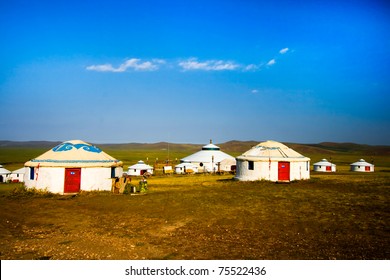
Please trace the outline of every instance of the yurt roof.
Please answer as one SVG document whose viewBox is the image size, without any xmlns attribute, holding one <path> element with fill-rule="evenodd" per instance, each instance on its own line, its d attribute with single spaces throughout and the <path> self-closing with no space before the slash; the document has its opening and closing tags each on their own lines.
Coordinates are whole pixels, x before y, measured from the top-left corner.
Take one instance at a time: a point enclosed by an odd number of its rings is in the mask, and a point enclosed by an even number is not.
<svg viewBox="0 0 390 280">
<path fill-rule="evenodd" d="M 43 167 L 110 167 L 123 166 L 122 162 L 107 154 L 97 147 L 80 140 L 71 140 L 62 143 L 51 149 L 45 153 L 25 163 L 25 166 L 34 167 L 38 166 Z"/>
<path fill-rule="evenodd" d="M 180 168 L 185 167 L 196 168 L 196 166 L 188 162 L 183 162 L 175 166 L 175 168 Z"/>
<path fill-rule="evenodd" d="M 360 160 L 354 163 L 353 163 L 349 165 L 356 166 L 373 166 L 373 164 L 367 162 L 363 159 L 360 159 Z"/>
<path fill-rule="evenodd" d="M 24 174 L 25 173 L 25 169 L 23 166 L 22 168 L 12 171 L 13 174 Z"/>
<path fill-rule="evenodd" d="M 236 163 L 236 159 L 234 158 L 227 158 L 223 160 L 219 163 L 226 165 L 230 164 L 231 165 L 235 165 Z"/>
<path fill-rule="evenodd" d="M 211 143 L 209 144 L 208 144 L 202 147 L 202 150 L 220 150 L 220 147 L 217 146 Z"/>
<path fill-rule="evenodd" d="M 9 174 L 12 172 L 8 170 L 2 167 L 4 166 L 0 165 L 0 174 Z"/>
<path fill-rule="evenodd" d="M 286 160 L 293 161 L 310 160 L 306 157 L 285 145 L 279 142 L 268 140 L 269 141 L 262 142 L 255 146 L 250 149 L 237 158 L 242 159 L 258 161 L 263 161 L 272 159 L 275 160 Z"/>
<path fill-rule="evenodd" d="M 215 163 L 216 163 L 220 162 L 225 159 L 229 158 L 234 160 L 234 157 L 231 156 L 219 150 L 221 148 L 211 143 L 202 147 L 202 150 L 195 153 L 186 157 L 181 159 L 182 162 L 201 162 L 203 163 L 208 162 L 212 162 L 213 159 Z"/>
<path fill-rule="evenodd" d="M 138 163 L 128 167 L 128 169 L 134 169 L 141 170 L 150 169 L 154 169 L 149 165 L 145 164 L 144 161 L 141 160 L 137 162 Z"/>
<path fill-rule="evenodd" d="M 322 159 L 322 160 L 318 162 L 313 164 L 313 165 L 320 166 L 334 166 L 334 164 L 333 164 L 326 159 Z"/>
</svg>

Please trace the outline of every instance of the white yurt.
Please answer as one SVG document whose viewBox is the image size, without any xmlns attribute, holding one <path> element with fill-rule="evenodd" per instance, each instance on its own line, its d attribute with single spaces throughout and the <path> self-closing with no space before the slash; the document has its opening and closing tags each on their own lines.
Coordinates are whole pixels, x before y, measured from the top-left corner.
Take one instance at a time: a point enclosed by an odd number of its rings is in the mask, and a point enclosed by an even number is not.
<svg viewBox="0 0 390 280">
<path fill-rule="evenodd" d="M 237 167 L 235 179 L 244 181 L 267 180 L 276 182 L 279 181 L 286 181 L 286 182 L 310 178 L 310 159 L 302 155 L 283 144 L 275 141 L 267 141 L 258 144 L 240 156 L 236 158 L 237 162 Z"/>
<path fill-rule="evenodd" d="M 95 146 L 79 140 L 70 140 L 62 143 L 36 158 L 25 163 L 25 174 L 24 181 L 27 188 L 33 188 L 61 194 L 77 193 L 81 191 L 92 191 L 96 190 L 105 191 L 111 191 L 114 178 L 122 177 L 123 171 L 122 167 L 123 163 L 107 154 Z"/>
<path fill-rule="evenodd" d="M 178 174 L 195 173 L 199 172 L 198 171 L 198 167 L 188 162 L 183 162 L 175 166 L 175 173 Z"/>
<path fill-rule="evenodd" d="M 360 159 L 360 160 L 354 163 L 350 164 L 350 171 L 359 172 L 374 172 L 374 165 L 367 162 L 363 159 Z"/>
<path fill-rule="evenodd" d="M 221 161 L 222 162 L 217 163 L 217 171 L 234 172 L 235 172 L 236 168 L 236 159 L 234 158 L 227 158 Z"/>
<path fill-rule="evenodd" d="M 153 167 L 150 166 L 150 165 L 143 163 L 145 162 L 141 160 L 137 162 L 138 163 L 129 167 L 128 168 L 127 175 L 132 176 L 141 176 L 148 172 L 148 173 L 153 174 Z"/>
<path fill-rule="evenodd" d="M 235 158 L 221 151 L 219 147 L 213 144 L 210 139 L 210 143 L 202 147 L 201 151 L 199 151 L 180 160 L 183 164 L 183 162 L 191 163 L 198 167 L 198 172 L 215 172 L 219 170 L 221 171 L 230 171 L 235 169 L 236 163 Z M 230 163 L 221 166 L 221 162 L 226 159 L 230 159 Z M 219 165 L 219 169 L 218 168 Z"/>
<path fill-rule="evenodd" d="M 24 179 L 25 169 L 23 166 L 22 168 L 12 171 L 12 172 L 9 177 L 12 182 L 24 182 Z"/>
<path fill-rule="evenodd" d="M 4 166 L 0 165 L 0 183 L 7 182 L 8 178 L 9 180 L 9 176 L 11 173 L 12 172 L 8 170 L 2 167 Z"/>
<path fill-rule="evenodd" d="M 318 162 L 313 164 L 313 171 L 320 172 L 336 172 L 336 165 L 330 162 L 326 159 L 322 159 L 322 160 Z"/>
</svg>

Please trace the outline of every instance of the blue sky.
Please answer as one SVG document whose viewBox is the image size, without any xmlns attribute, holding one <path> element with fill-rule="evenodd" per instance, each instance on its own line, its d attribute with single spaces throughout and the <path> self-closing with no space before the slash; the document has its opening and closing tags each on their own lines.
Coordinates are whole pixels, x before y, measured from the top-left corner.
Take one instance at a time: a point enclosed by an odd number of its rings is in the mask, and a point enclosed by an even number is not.
<svg viewBox="0 0 390 280">
<path fill-rule="evenodd" d="M 153 142 L 166 141 L 180 143 L 207 143 L 212 138 L 216 144 L 231 140 L 274 140 L 283 142 L 316 143 L 327 141 L 390 145 L 390 31 L 390 6 L 384 1 L 209 1 L 17 1 L 0 1 L 0 140 L 59 140 L 79 139 L 95 143 Z"/>
</svg>

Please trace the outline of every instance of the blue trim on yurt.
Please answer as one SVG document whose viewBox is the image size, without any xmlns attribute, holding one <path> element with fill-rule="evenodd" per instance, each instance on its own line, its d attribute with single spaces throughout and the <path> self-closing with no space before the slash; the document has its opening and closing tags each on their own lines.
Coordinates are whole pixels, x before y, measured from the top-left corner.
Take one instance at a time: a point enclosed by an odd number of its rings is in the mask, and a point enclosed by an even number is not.
<svg viewBox="0 0 390 280">
<path fill-rule="evenodd" d="M 53 148 L 52 151 L 55 152 L 60 152 L 69 151 L 73 149 L 73 148 L 78 149 L 82 149 L 88 152 L 99 153 L 103 151 L 94 146 L 86 144 L 74 144 L 67 142 L 64 143 L 60 144 Z"/>
</svg>

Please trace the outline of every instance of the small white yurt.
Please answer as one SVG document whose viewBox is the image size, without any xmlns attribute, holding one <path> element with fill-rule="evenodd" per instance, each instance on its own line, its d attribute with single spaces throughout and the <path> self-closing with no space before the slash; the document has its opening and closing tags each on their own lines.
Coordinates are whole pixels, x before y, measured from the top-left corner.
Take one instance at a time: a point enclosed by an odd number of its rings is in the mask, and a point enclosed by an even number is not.
<svg viewBox="0 0 390 280">
<path fill-rule="evenodd" d="M 320 172 L 336 172 L 336 165 L 332 163 L 325 159 L 322 159 L 322 160 L 318 162 L 313 164 L 313 171 Z"/>
<path fill-rule="evenodd" d="M 190 163 L 198 167 L 198 172 L 214 172 L 218 171 L 218 164 L 221 171 L 230 171 L 235 169 L 236 163 L 235 158 L 221 151 L 219 147 L 213 144 L 210 139 L 210 144 L 203 146 L 201 150 L 197 152 L 182 159 L 181 160 L 182 164 L 184 162 Z M 230 163 L 221 166 L 221 162 L 226 159 L 230 159 Z"/>
<path fill-rule="evenodd" d="M 153 167 L 144 163 L 145 162 L 141 160 L 137 162 L 138 163 L 129 167 L 128 168 L 127 175 L 132 176 L 141 176 L 147 173 L 153 174 Z"/>
<path fill-rule="evenodd" d="M 2 167 L 4 166 L 0 165 L 0 183 L 7 182 L 9 178 L 9 176 L 11 173 L 12 172 L 8 170 Z"/>
<path fill-rule="evenodd" d="M 217 163 L 217 171 L 220 172 L 235 172 L 236 168 L 236 159 L 234 158 L 227 158 L 221 161 L 222 162 Z"/>
<path fill-rule="evenodd" d="M 359 172 L 374 172 L 374 165 L 367 162 L 363 159 L 360 159 L 360 160 L 354 163 L 350 164 L 350 171 Z"/>
<path fill-rule="evenodd" d="M 236 158 L 237 162 L 237 166 L 235 179 L 245 181 L 267 180 L 276 182 L 279 181 L 286 182 L 310 178 L 310 159 L 302 155 L 283 144 L 275 141 L 267 141 L 258 144 L 240 156 Z"/>
<path fill-rule="evenodd" d="M 188 162 L 183 162 L 175 166 L 175 173 L 178 174 L 196 173 L 198 172 L 198 167 Z"/>
<path fill-rule="evenodd" d="M 123 171 L 122 167 L 123 163 L 107 154 L 95 146 L 79 140 L 70 140 L 62 143 L 36 158 L 25 163 L 25 173 L 24 180 L 26 188 L 35 188 L 41 190 L 45 190 L 54 193 L 64 194 L 77 193 L 81 191 L 92 191 L 96 190 L 105 191 L 111 191 L 114 178 L 122 177 Z"/>
<path fill-rule="evenodd" d="M 24 167 L 13 171 L 12 172 L 9 177 L 12 182 L 24 182 L 25 167 L 24 169 Z"/>
</svg>

